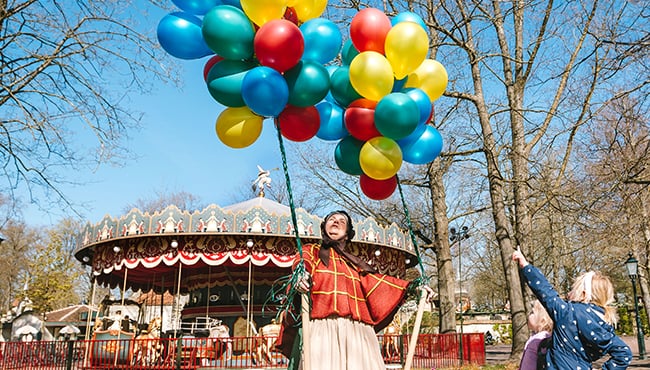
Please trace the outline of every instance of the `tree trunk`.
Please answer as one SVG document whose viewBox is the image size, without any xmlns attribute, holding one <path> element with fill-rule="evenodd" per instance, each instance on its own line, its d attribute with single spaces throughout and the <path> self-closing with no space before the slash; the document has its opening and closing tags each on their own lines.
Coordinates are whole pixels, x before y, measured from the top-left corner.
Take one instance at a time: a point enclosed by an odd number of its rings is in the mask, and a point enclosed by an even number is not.
<svg viewBox="0 0 650 370">
<path fill-rule="evenodd" d="M 438 270 L 438 283 L 439 305 L 440 318 L 439 323 L 439 329 L 440 333 L 456 332 L 455 298 L 454 283 L 454 272 L 448 235 L 448 224 L 446 198 L 446 194 L 443 182 L 443 177 L 444 171 L 440 170 L 441 166 L 441 161 L 438 157 L 428 168 L 428 174 L 430 181 L 430 187 L 434 225 L 434 238 L 433 242 Z"/>
</svg>

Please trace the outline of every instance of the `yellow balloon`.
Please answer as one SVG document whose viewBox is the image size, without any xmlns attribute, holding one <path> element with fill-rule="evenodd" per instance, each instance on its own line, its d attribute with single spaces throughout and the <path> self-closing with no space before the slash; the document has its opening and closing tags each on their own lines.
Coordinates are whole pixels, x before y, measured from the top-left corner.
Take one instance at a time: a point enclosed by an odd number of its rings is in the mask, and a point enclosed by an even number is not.
<svg viewBox="0 0 650 370">
<path fill-rule="evenodd" d="M 386 37 L 385 44 L 385 54 L 393 69 L 394 74 L 397 79 L 402 79 L 418 68 L 426 58 L 429 48 L 429 41 L 428 36 L 424 29 L 418 24 L 413 22 L 400 22 L 391 28 Z"/>
<path fill-rule="evenodd" d="M 371 139 L 364 143 L 360 151 L 359 158 L 360 167 L 366 175 L 376 180 L 385 180 L 394 176 L 400 169 L 402 162 L 402 153 L 398 144 L 392 139 L 383 136 L 379 136 Z"/>
<path fill-rule="evenodd" d="M 218 117 L 216 123 L 216 133 L 220 140 L 226 145 L 233 148 L 244 148 L 249 146 L 255 142 L 261 134 L 262 128 L 263 117 L 259 116 L 254 113 L 247 107 L 236 107 L 238 108 L 228 107 Z"/>
<path fill-rule="evenodd" d="M 425 59 L 422 63 L 414 72 L 408 75 L 407 81 L 404 87 L 414 87 L 422 89 L 428 96 L 432 102 L 440 97 L 445 91 L 448 81 L 448 75 L 446 70 L 442 64 L 435 60 L 431 59 Z"/>
<path fill-rule="evenodd" d="M 287 5 L 287 0 L 241 0 L 241 5 L 244 12 L 252 22 L 260 27 L 271 20 L 283 18 Z"/>
<path fill-rule="evenodd" d="M 357 55 L 350 64 L 349 71 L 349 80 L 354 89 L 362 96 L 370 100 L 379 101 L 383 97 L 391 92 L 394 84 L 393 71 L 389 61 L 380 53 L 373 51 L 365 51 Z"/>
<path fill-rule="evenodd" d="M 320 16 L 324 11 L 327 5 L 327 0 L 302 0 L 293 2 L 292 0 L 289 0 L 290 3 L 293 3 L 293 7 L 299 20 L 303 23 L 310 19 L 316 18 Z"/>
</svg>

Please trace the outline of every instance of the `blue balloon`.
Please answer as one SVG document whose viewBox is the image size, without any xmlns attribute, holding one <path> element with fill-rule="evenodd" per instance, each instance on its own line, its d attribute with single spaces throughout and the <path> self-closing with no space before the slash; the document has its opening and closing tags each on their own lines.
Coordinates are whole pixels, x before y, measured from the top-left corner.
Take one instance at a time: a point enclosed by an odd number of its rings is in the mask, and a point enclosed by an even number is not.
<svg viewBox="0 0 650 370">
<path fill-rule="evenodd" d="M 241 2 L 240 0 L 220 0 L 222 1 L 224 5 L 229 5 L 234 6 L 240 9 L 242 9 Z"/>
<path fill-rule="evenodd" d="M 214 54 L 205 42 L 202 35 L 202 21 L 197 17 L 191 14 L 183 12 L 175 12 L 165 15 L 158 24 L 157 33 L 157 37 L 160 44 L 165 51 L 176 58 L 183 59 L 197 59 Z"/>
<path fill-rule="evenodd" d="M 418 24 L 428 33 L 428 29 L 425 23 L 421 17 L 418 14 L 408 11 L 399 13 L 391 19 L 392 27 L 401 22 L 413 22 Z"/>
<path fill-rule="evenodd" d="M 172 2 L 182 10 L 189 13 L 197 15 L 202 15 L 206 14 L 209 10 L 218 5 L 222 5 L 221 0 L 172 0 Z"/>
<path fill-rule="evenodd" d="M 441 135 L 436 128 L 430 125 L 423 125 L 416 129 L 412 134 L 405 138 L 397 141 L 398 144 L 402 151 L 403 160 L 409 163 L 416 164 L 425 164 L 432 161 L 441 153 L 443 145 L 443 140 Z"/>
<path fill-rule="evenodd" d="M 334 22 L 323 18 L 315 18 L 307 21 L 299 27 L 303 35 L 305 45 L 302 59 L 314 61 L 325 64 L 333 60 L 339 53 L 342 47 L 342 35 L 339 29 Z"/>
<path fill-rule="evenodd" d="M 394 78 L 394 82 L 392 92 L 401 92 L 402 89 L 406 83 L 408 79 L 408 76 L 407 76 L 401 79 Z"/>
<path fill-rule="evenodd" d="M 344 124 L 344 114 L 343 109 L 338 104 L 327 101 L 322 101 L 316 105 L 317 111 L 318 109 L 321 124 L 316 136 L 321 139 L 328 141 L 339 140 L 349 135 L 349 134 Z"/>
<path fill-rule="evenodd" d="M 409 97 L 415 101 L 418 107 L 419 111 L 419 124 L 426 124 L 431 116 L 433 106 L 428 96 L 422 89 L 418 88 L 406 88 L 403 92 L 407 94 Z"/>
<path fill-rule="evenodd" d="M 242 82 L 242 97 L 247 106 L 256 114 L 266 117 L 277 117 L 284 109 L 288 102 L 289 94 L 289 88 L 284 78 L 279 72 L 272 68 L 263 66 L 259 66 L 252 69 L 247 73 Z"/>
</svg>

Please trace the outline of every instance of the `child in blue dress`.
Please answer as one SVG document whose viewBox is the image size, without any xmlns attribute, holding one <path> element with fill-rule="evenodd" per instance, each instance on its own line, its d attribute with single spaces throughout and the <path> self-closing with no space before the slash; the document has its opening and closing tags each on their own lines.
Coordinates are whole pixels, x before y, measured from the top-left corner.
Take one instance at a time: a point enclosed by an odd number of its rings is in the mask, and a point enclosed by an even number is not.
<svg viewBox="0 0 650 370">
<path fill-rule="evenodd" d="M 629 347 L 615 334 L 613 325 L 617 322 L 615 310 L 610 306 L 614 301 L 614 288 L 609 278 L 597 272 L 590 271 L 578 277 L 567 296 L 568 301 L 563 299 L 538 269 L 529 264 L 521 252 L 518 250 L 513 253 L 512 259 L 517 262 L 527 284 L 542 304 L 554 322 L 551 346 L 546 354 L 546 369 L 571 370 L 587 370 L 592 368 L 591 364 L 605 355 L 610 355 L 609 359 L 603 363 L 602 369 L 627 369 L 632 359 L 632 353 Z"/>
</svg>

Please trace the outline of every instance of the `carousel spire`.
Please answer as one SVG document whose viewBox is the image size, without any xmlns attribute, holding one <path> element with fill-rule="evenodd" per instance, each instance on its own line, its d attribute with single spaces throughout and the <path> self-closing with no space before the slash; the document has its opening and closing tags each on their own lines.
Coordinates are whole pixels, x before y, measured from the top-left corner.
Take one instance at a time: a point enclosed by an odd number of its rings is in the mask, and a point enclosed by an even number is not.
<svg viewBox="0 0 650 370">
<path fill-rule="evenodd" d="M 253 192 L 258 191 L 257 195 L 260 197 L 266 196 L 264 191 L 266 187 L 270 188 L 272 180 L 270 177 L 270 171 L 278 169 L 276 168 L 269 170 L 265 170 L 259 165 L 257 165 L 258 171 L 258 175 L 256 179 L 252 183 Z"/>
</svg>

